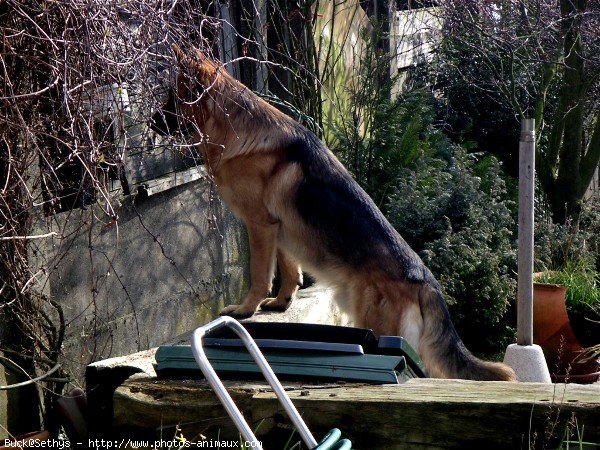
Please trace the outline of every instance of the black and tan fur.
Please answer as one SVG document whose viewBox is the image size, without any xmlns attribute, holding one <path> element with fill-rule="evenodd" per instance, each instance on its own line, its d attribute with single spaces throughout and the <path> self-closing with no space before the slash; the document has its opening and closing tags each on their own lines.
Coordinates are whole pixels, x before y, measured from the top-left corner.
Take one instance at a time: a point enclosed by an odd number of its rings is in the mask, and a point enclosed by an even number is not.
<svg viewBox="0 0 600 450">
<path fill-rule="evenodd" d="M 214 178 L 223 199 L 247 226 L 250 245 L 251 287 L 243 303 L 226 307 L 221 313 L 239 318 L 250 317 L 259 308 L 285 310 L 295 296 L 302 281 L 301 266 L 320 280 L 335 288 L 335 298 L 342 310 L 349 314 L 355 326 L 369 328 L 381 335 L 401 335 L 419 351 L 430 374 L 435 377 L 487 380 L 514 380 L 514 371 L 502 364 L 482 361 L 474 357 L 464 346 L 454 328 L 437 282 L 418 256 L 388 222 L 372 201 L 335 157 L 314 134 L 255 95 L 250 90 L 227 74 L 226 70 L 197 50 L 190 56 L 174 46 L 180 67 L 177 102 L 171 101 L 171 112 L 177 110 L 185 119 L 196 127 L 205 163 Z M 281 286 L 276 298 L 269 298 L 276 260 L 281 274 Z M 158 128 L 164 125 L 164 115 L 158 114 L 154 117 Z"/>
</svg>

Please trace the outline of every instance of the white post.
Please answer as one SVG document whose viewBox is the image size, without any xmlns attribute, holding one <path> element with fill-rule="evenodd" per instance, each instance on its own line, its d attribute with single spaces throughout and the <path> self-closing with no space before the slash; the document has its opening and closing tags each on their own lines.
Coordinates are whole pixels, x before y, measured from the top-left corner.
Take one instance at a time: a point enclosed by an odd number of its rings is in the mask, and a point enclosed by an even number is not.
<svg viewBox="0 0 600 450">
<path fill-rule="evenodd" d="M 522 345 L 533 345 L 533 282 L 534 212 L 535 156 L 535 119 L 524 119 L 522 123 L 519 150 L 519 203 L 518 214 L 519 218 L 518 229 L 518 283 L 517 298 L 518 302 L 517 309 L 517 344 Z"/>
<path fill-rule="evenodd" d="M 514 369 L 519 381 L 551 383 L 551 380 L 542 348 L 533 344 L 533 262 L 534 202 L 535 160 L 535 124 L 534 119 L 524 119 L 521 128 L 521 137 L 519 147 L 519 178 L 518 267 L 517 312 L 517 344 L 509 345 L 505 354 L 504 362 Z"/>
</svg>

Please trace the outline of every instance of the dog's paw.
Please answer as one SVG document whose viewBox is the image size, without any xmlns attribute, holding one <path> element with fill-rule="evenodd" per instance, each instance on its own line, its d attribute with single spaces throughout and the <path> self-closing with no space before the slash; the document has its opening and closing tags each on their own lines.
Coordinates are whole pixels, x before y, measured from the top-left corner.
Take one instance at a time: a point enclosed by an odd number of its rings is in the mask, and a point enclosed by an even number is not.
<svg viewBox="0 0 600 450">
<path fill-rule="evenodd" d="M 251 317 L 255 311 L 247 308 L 243 305 L 230 305 L 222 309 L 219 315 L 222 316 L 228 316 L 232 317 L 236 319 L 243 319 Z"/>
<path fill-rule="evenodd" d="M 289 307 L 294 297 L 290 297 L 280 298 L 268 298 L 263 301 L 260 305 L 261 310 L 266 311 L 271 311 L 282 312 L 286 311 Z"/>
</svg>

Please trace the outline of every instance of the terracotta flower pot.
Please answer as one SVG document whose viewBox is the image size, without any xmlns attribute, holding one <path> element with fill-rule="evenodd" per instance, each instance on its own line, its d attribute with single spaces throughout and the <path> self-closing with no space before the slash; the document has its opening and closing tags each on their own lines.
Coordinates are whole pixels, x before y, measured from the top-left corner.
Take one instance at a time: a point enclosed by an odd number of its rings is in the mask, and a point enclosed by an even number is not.
<svg viewBox="0 0 600 450">
<path fill-rule="evenodd" d="M 550 371 L 554 380 L 558 382 L 595 382 L 600 375 L 598 360 L 586 358 L 582 353 L 583 349 L 571 327 L 565 304 L 566 288 L 559 285 L 534 283 L 534 298 L 533 313 L 534 317 L 533 334 L 534 342 L 542 347 Z"/>
</svg>

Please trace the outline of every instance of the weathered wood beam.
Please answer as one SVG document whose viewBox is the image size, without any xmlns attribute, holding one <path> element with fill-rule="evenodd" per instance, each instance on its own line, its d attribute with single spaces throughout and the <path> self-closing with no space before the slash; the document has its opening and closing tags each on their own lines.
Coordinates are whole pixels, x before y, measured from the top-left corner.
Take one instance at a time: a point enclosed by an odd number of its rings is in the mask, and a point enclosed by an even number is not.
<svg viewBox="0 0 600 450">
<path fill-rule="evenodd" d="M 527 383 L 479 382 L 455 380 L 414 379 L 404 384 L 379 386 L 346 385 L 315 388 L 305 385 L 288 393 L 314 435 L 320 437 L 331 428 L 338 427 L 353 441 L 355 448 L 382 449 L 452 449 L 481 448 L 490 449 L 527 448 L 528 439 L 542 440 L 546 432 L 553 429 L 556 436 L 562 436 L 568 421 L 584 428 L 585 441 L 600 442 L 600 386 Z M 193 422 L 205 426 L 210 420 L 223 422 L 225 412 L 204 381 L 160 381 L 147 380 L 129 380 L 116 390 L 114 399 L 115 425 L 123 432 L 129 427 L 140 429 L 155 429 L 166 424 Z M 258 431 L 258 437 L 264 439 L 265 448 L 280 448 L 272 442 L 272 434 L 284 414 L 273 393 L 257 384 L 230 383 L 231 394 L 248 420 L 255 426 L 265 419 Z"/>
</svg>

